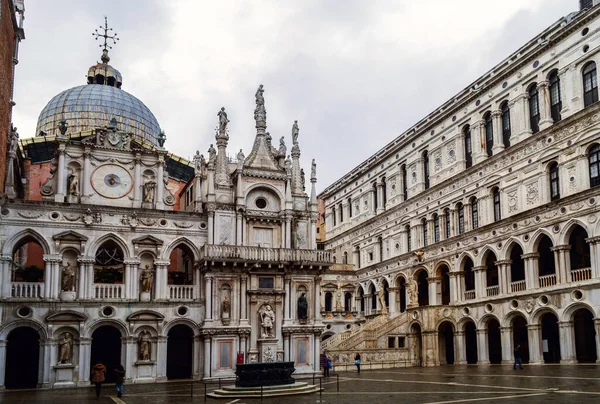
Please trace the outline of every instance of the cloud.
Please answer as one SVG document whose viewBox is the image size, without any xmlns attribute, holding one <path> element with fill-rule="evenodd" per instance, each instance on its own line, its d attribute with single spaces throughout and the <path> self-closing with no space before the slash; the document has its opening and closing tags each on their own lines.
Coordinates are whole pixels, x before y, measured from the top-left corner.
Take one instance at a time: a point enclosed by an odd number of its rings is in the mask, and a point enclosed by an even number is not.
<svg viewBox="0 0 600 404">
<path fill-rule="evenodd" d="M 253 117 L 254 93 L 259 84 L 265 85 L 268 130 L 275 140 L 285 135 L 289 147 L 292 121 L 299 119 L 303 166 L 308 168 L 312 157 L 317 159 L 320 190 L 342 176 L 559 18 L 576 8 L 578 4 L 556 0 L 484 2 L 478 0 L 364 1 L 307 0 L 300 2 L 248 1 L 105 1 L 101 4 L 64 0 L 53 2 L 31 0 L 27 2 L 26 27 L 27 40 L 21 45 L 21 62 L 17 67 L 15 123 L 24 137 L 33 135 L 38 114 L 49 99 L 64 89 L 84 83 L 87 68 L 99 59 L 100 53 L 90 34 L 105 14 L 122 38 L 111 53 L 111 63 L 123 73 L 123 88 L 143 101 L 153 111 L 167 135 L 167 149 L 183 157 L 191 157 L 196 148 L 204 152 L 213 141 L 217 110 L 225 106 L 231 121 L 229 153 L 235 155 L 241 147 L 249 154 L 255 133 Z"/>
</svg>

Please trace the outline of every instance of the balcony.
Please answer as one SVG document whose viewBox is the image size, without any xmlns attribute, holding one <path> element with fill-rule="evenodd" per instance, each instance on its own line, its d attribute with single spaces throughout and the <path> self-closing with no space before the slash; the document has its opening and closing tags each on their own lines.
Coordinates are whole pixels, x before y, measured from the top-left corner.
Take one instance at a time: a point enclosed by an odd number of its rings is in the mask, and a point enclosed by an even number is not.
<svg viewBox="0 0 600 404">
<path fill-rule="evenodd" d="M 44 295 L 44 282 L 13 282 L 12 287 L 11 296 L 14 298 L 42 298 Z"/>
<path fill-rule="evenodd" d="M 591 268 L 585 268 L 581 269 L 571 270 L 571 281 L 574 282 L 590 280 L 592 276 L 591 275 Z"/>
<path fill-rule="evenodd" d="M 194 299 L 194 291 L 195 285 L 168 285 L 169 295 L 169 300 L 178 301 L 190 301 Z"/>
<path fill-rule="evenodd" d="M 526 284 L 525 280 L 522 280 L 513 282 L 510 284 L 511 288 L 511 292 L 514 293 L 524 291 L 526 288 Z"/>
<path fill-rule="evenodd" d="M 540 288 L 544 288 L 549 287 L 556 285 L 556 274 L 551 274 L 549 275 L 540 276 L 539 279 L 539 284 Z"/>
<path fill-rule="evenodd" d="M 208 261 L 254 261 L 262 263 L 277 263 L 292 262 L 306 264 L 327 265 L 331 265 L 331 255 L 330 251 L 316 250 L 292 249 L 278 248 L 267 248 L 251 246 L 211 245 L 204 245 L 201 251 L 201 259 Z"/>
<path fill-rule="evenodd" d="M 94 299 L 107 299 L 116 300 L 124 298 L 124 284 L 106 284 L 96 283 L 93 285 L 94 289 Z"/>
<path fill-rule="evenodd" d="M 499 285 L 493 285 L 495 286 L 490 286 L 486 288 L 486 294 L 488 297 L 497 296 L 499 295 Z"/>
</svg>

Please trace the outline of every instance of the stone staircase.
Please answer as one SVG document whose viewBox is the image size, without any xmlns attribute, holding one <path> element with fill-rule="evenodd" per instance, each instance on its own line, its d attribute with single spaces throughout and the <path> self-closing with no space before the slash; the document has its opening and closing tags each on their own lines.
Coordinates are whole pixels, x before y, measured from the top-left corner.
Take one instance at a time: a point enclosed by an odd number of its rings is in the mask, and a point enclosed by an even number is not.
<svg viewBox="0 0 600 404">
<path fill-rule="evenodd" d="M 233 385 L 229 386 L 225 386 L 212 392 L 206 395 L 213 398 L 252 398 L 273 397 L 316 393 L 320 391 L 320 387 L 303 382 L 294 382 L 296 383 L 286 385 L 270 386 L 256 387 L 237 387 Z"/>
<path fill-rule="evenodd" d="M 375 340 L 387 334 L 408 321 L 408 315 L 405 313 L 401 313 L 390 319 L 385 315 L 380 315 L 374 319 L 364 324 L 363 326 L 347 332 L 337 334 L 322 342 L 321 347 L 321 351 L 328 350 L 349 350 L 358 347 L 358 345 L 367 340 Z"/>
</svg>

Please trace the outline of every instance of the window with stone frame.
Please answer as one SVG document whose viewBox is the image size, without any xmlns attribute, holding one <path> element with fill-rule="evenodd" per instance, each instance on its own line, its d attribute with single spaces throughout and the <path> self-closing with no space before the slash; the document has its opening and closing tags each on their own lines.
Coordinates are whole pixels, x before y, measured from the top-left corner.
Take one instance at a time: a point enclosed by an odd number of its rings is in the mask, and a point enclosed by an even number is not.
<svg viewBox="0 0 600 404">
<path fill-rule="evenodd" d="M 429 162 L 429 158 L 428 151 L 426 150 L 422 152 L 423 168 L 424 181 L 425 189 L 429 189 L 430 185 L 430 181 Z"/>
<path fill-rule="evenodd" d="M 550 105 L 551 112 L 551 116 L 554 122 L 559 122 L 561 119 L 561 114 L 560 114 L 562 107 L 561 95 L 560 86 L 560 80 L 557 69 L 550 73 L 549 78 Z"/>
<path fill-rule="evenodd" d="M 472 165 L 472 154 L 471 133 L 470 127 L 469 125 L 465 125 L 463 129 L 464 139 L 465 159 L 466 163 L 466 168 L 470 168 Z"/>
<path fill-rule="evenodd" d="M 473 229 L 477 229 L 479 227 L 478 206 L 478 200 L 474 197 L 470 199 L 471 209 L 471 220 Z"/>
<path fill-rule="evenodd" d="M 501 115 L 503 146 L 506 148 L 510 147 L 511 129 L 510 110 L 508 101 L 504 101 L 501 105 Z"/>
<path fill-rule="evenodd" d="M 407 235 L 407 250 L 408 252 L 412 251 L 412 245 L 411 234 L 411 230 L 409 225 L 406 225 L 405 227 L 405 231 Z"/>
<path fill-rule="evenodd" d="M 589 163 L 590 183 L 590 187 L 595 187 L 600 186 L 600 144 L 594 144 L 589 150 Z"/>
<path fill-rule="evenodd" d="M 583 76 L 584 98 L 584 106 L 587 107 L 597 102 L 598 100 L 598 92 L 597 73 L 596 66 L 595 62 L 590 62 L 585 65 L 583 72 Z"/>
<path fill-rule="evenodd" d="M 436 243 L 440 241 L 440 226 L 439 217 L 437 213 L 434 213 L 433 217 L 434 229 L 434 242 L 436 242 Z"/>
<path fill-rule="evenodd" d="M 402 164 L 400 168 L 402 181 L 402 185 L 404 197 L 404 201 L 408 200 L 408 195 L 407 190 L 408 186 L 407 171 L 406 164 Z"/>
<path fill-rule="evenodd" d="M 492 190 L 493 209 L 494 217 L 494 221 L 500 221 L 501 219 L 501 209 L 500 196 L 500 192 L 498 187 L 494 187 Z"/>
<path fill-rule="evenodd" d="M 493 133 L 493 122 L 492 115 L 489 110 L 484 116 L 485 132 L 485 144 L 487 156 L 491 157 L 493 153 L 494 140 Z"/>
<path fill-rule="evenodd" d="M 537 133 L 539 130 L 540 113 L 539 104 L 539 97 L 538 88 L 536 84 L 530 86 L 528 92 L 529 114 L 530 126 L 532 133 Z"/>
<path fill-rule="evenodd" d="M 447 207 L 444 211 L 445 223 L 445 238 L 447 239 L 451 237 L 451 222 L 450 211 Z"/>
<path fill-rule="evenodd" d="M 560 199 L 559 173 L 559 167 L 557 162 L 552 162 L 549 168 L 550 190 L 550 198 L 552 201 Z"/>
<path fill-rule="evenodd" d="M 427 221 L 424 217 L 421 221 L 422 230 L 423 234 L 423 246 L 426 247 L 428 246 L 428 228 Z"/>
<path fill-rule="evenodd" d="M 458 234 L 463 234 L 465 231 L 465 221 L 464 210 L 464 206 L 461 202 L 457 205 L 458 223 Z"/>
</svg>

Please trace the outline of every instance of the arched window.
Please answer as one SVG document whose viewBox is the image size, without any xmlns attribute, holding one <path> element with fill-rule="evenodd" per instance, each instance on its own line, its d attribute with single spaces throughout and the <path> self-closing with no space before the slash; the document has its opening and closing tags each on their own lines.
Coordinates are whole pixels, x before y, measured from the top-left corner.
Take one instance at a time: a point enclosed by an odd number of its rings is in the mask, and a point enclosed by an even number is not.
<svg viewBox="0 0 600 404">
<path fill-rule="evenodd" d="M 447 239 L 451 237 L 451 223 L 450 212 L 448 208 L 447 207 L 444 211 L 445 223 L 445 238 Z"/>
<path fill-rule="evenodd" d="M 406 225 L 405 227 L 405 231 L 407 235 L 407 250 L 408 252 L 412 251 L 412 245 L 411 234 L 411 230 L 409 225 Z"/>
<path fill-rule="evenodd" d="M 425 189 L 428 189 L 430 185 L 429 172 L 429 159 L 428 152 L 425 150 L 422 155 L 423 163 L 423 171 L 424 179 Z"/>
<path fill-rule="evenodd" d="M 335 207 L 332 207 L 333 226 L 336 226 L 337 224 L 336 210 Z"/>
<path fill-rule="evenodd" d="M 331 292 L 326 292 L 325 295 L 325 311 L 327 312 L 331 312 L 332 310 L 332 302 L 333 296 Z"/>
<path fill-rule="evenodd" d="M 375 182 L 374 181 L 372 185 L 373 189 L 374 200 L 373 207 L 373 212 L 376 212 L 379 205 L 378 194 L 377 187 L 377 183 Z"/>
<path fill-rule="evenodd" d="M 465 231 L 465 224 L 464 209 L 464 205 L 460 202 L 457 206 L 458 220 L 458 234 L 463 234 Z"/>
<path fill-rule="evenodd" d="M 352 310 L 352 293 L 348 292 L 347 291 L 344 295 L 344 311 L 347 312 L 351 312 Z"/>
<path fill-rule="evenodd" d="M 382 191 L 382 206 L 384 209 L 387 202 L 387 184 L 386 179 L 384 176 L 381 181 Z"/>
<path fill-rule="evenodd" d="M 590 182 L 590 187 L 595 187 L 600 186 L 600 144 L 595 144 L 590 148 L 589 153 L 589 160 Z"/>
<path fill-rule="evenodd" d="M 549 166 L 550 189 L 550 198 L 552 201 L 556 200 L 560 198 L 559 179 L 559 170 L 558 165 L 555 161 Z"/>
<path fill-rule="evenodd" d="M 500 196 L 500 192 L 498 187 L 494 187 L 492 191 L 493 206 L 494 216 L 494 221 L 500 221 L 501 219 L 501 213 Z"/>
<path fill-rule="evenodd" d="M 491 112 L 488 111 L 484 116 L 485 128 L 485 136 L 486 150 L 488 157 L 492 157 L 493 139 L 493 125 L 492 116 Z"/>
<path fill-rule="evenodd" d="M 501 114 L 502 126 L 503 144 L 505 148 L 510 147 L 511 127 L 510 113 L 508 100 L 501 104 Z"/>
<path fill-rule="evenodd" d="M 472 166 L 472 154 L 471 135 L 470 126 L 466 125 L 463 130 L 464 138 L 465 157 L 466 163 L 466 168 L 468 168 Z"/>
<path fill-rule="evenodd" d="M 342 262 L 344 264 L 348 264 L 348 253 L 346 251 L 343 253 Z"/>
<path fill-rule="evenodd" d="M 400 167 L 402 182 L 402 189 L 404 197 L 404 201 L 408 200 L 407 187 L 408 187 L 407 182 L 407 172 L 406 165 L 404 164 Z"/>
<path fill-rule="evenodd" d="M 355 253 L 357 261 L 356 266 L 357 264 L 357 268 L 361 268 L 361 255 L 360 248 L 361 247 L 357 246 L 355 248 Z"/>
<path fill-rule="evenodd" d="M 560 112 L 562 108 L 561 94 L 560 89 L 560 81 L 557 70 L 555 70 L 549 75 L 550 91 L 550 98 L 551 116 L 555 123 L 561 120 L 561 116 Z"/>
<path fill-rule="evenodd" d="M 124 275 L 124 254 L 122 250 L 116 242 L 109 240 L 102 244 L 96 253 L 94 267 L 94 283 L 110 284 L 123 283 Z"/>
<path fill-rule="evenodd" d="M 347 203 L 348 201 L 349 217 L 350 219 L 353 215 L 352 204 L 352 199 L 350 198 L 348 198 Z"/>
<path fill-rule="evenodd" d="M 478 201 L 474 196 L 470 201 L 471 207 L 471 211 L 472 215 L 471 216 L 473 229 L 477 229 L 478 227 Z"/>
<path fill-rule="evenodd" d="M 341 224 L 344 220 L 343 211 L 343 206 L 341 202 L 339 205 L 339 214 L 340 222 Z"/>
<path fill-rule="evenodd" d="M 427 222 L 425 218 L 424 217 L 421 221 L 423 236 L 423 246 L 426 247 L 428 246 L 428 227 Z"/>
<path fill-rule="evenodd" d="M 384 259 L 384 249 L 383 240 L 381 236 L 377 239 L 378 244 L 379 256 L 379 262 L 382 262 Z"/>
<path fill-rule="evenodd" d="M 533 133 L 537 133 L 539 130 L 540 113 L 539 106 L 539 95 L 537 85 L 534 84 L 529 88 L 528 93 L 529 108 L 530 122 L 530 126 Z"/>
<path fill-rule="evenodd" d="M 595 62 L 590 62 L 586 64 L 583 70 L 584 101 L 584 106 L 587 107 L 598 101 L 598 88 L 596 66 Z"/>
<path fill-rule="evenodd" d="M 439 217 L 437 213 L 436 212 L 433 216 L 434 230 L 434 242 L 436 242 L 436 243 L 440 241 L 440 228 Z"/>
</svg>

